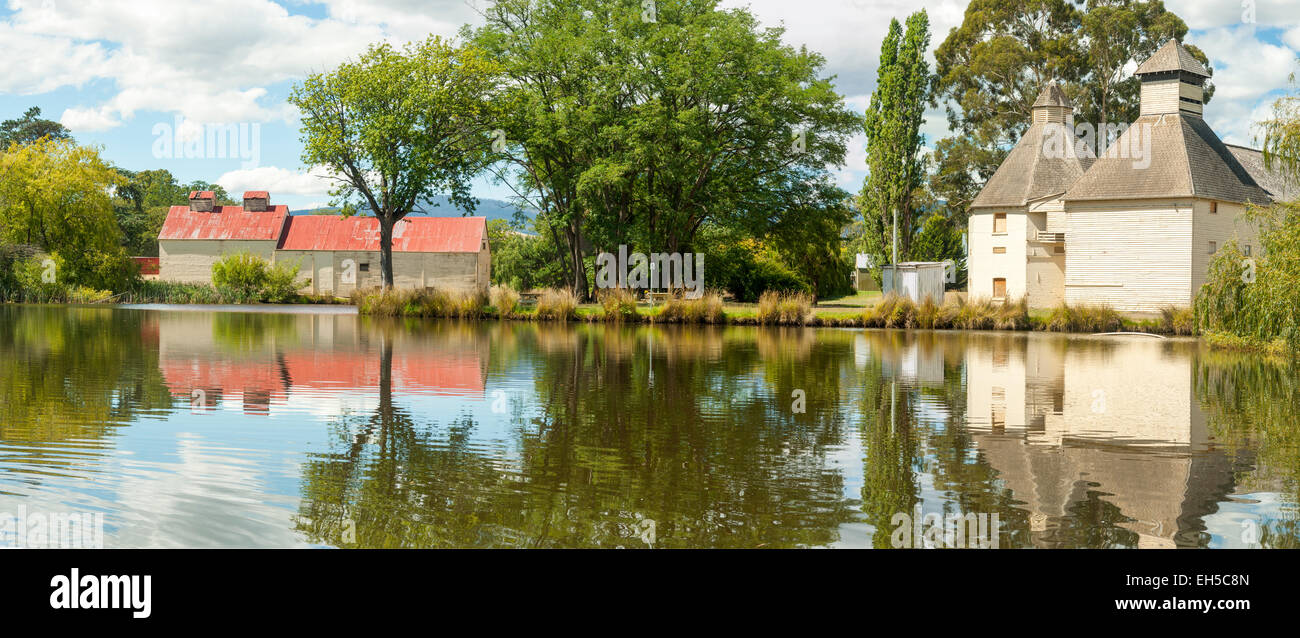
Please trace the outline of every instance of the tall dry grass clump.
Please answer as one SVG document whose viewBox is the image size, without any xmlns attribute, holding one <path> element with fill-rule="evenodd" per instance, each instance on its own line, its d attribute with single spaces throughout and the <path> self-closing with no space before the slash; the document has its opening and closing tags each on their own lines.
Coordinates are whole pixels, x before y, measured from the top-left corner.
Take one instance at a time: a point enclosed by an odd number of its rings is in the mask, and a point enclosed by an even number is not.
<svg viewBox="0 0 1300 638">
<path fill-rule="evenodd" d="M 607 321 L 620 322 L 637 320 L 639 316 L 637 309 L 637 300 L 634 292 L 626 288 L 611 288 L 601 290 L 598 295 L 600 303 L 604 311 L 604 317 Z"/>
<path fill-rule="evenodd" d="M 350 301 L 357 306 L 359 314 L 381 316 L 476 319 L 483 316 L 488 300 L 486 293 L 476 290 L 423 290 L 371 288 L 352 292 Z"/>
<path fill-rule="evenodd" d="M 520 294 L 508 285 L 491 286 L 490 293 L 490 302 L 496 309 L 500 317 L 507 318 L 513 317 L 518 306 L 521 298 Z"/>
<path fill-rule="evenodd" d="M 537 302 L 536 315 L 539 319 L 566 321 L 576 319 L 577 300 L 573 292 L 567 289 L 560 289 L 548 288 L 542 292 Z"/>
<path fill-rule="evenodd" d="M 805 325 L 811 317 L 814 300 L 810 294 L 802 292 L 782 292 L 769 290 L 762 293 L 758 301 L 757 318 L 758 322 L 763 325 Z"/>
<path fill-rule="evenodd" d="M 715 291 L 709 291 L 694 299 L 678 297 L 671 297 L 663 304 L 658 313 L 652 316 L 652 320 L 656 322 L 673 323 L 696 323 L 715 324 L 724 323 L 726 319 L 722 295 Z"/>
<path fill-rule="evenodd" d="M 1086 332 L 1090 333 L 1123 331 L 1124 327 L 1123 319 L 1115 309 L 1107 304 L 1071 306 L 1063 302 L 1054 308 L 1044 322 L 1044 330 L 1058 332 Z"/>
<path fill-rule="evenodd" d="M 1169 334 L 1188 336 L 1196 334 L 1196 320 L 1193 308 L 1185 307 L 1166 306 L 1161 309 L 1160 326 L 1163 331 Z"/>
</svg>

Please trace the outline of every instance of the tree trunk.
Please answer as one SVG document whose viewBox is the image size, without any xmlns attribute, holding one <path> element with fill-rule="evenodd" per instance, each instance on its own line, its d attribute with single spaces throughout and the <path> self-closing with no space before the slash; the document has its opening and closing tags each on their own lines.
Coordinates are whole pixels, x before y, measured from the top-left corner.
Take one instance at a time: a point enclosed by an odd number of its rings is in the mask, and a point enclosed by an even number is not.
<svg viewBox="0 0 1300 638">
<path fill-rule="evenodd" d="M 390 289 L 394 287 L 394 279 L 392 253 L 393 228 L 396 222 L 386 215 L 378 217 L 381 231 L 380 242 L 380 250 L 381 254 L 380 265 L 383 288 Z"/>
<path fill-rule="evenodd" d="M 589 300 L 588 291 L 588 286 L 583 256 L 581 229 L 577 223 L 571 223 L 566 233 L 570 248 L 570 258 L 573 264 L 573 269 L 571 285 L 573 292 L 579 303 L 584 303 Z"/>
</svg>

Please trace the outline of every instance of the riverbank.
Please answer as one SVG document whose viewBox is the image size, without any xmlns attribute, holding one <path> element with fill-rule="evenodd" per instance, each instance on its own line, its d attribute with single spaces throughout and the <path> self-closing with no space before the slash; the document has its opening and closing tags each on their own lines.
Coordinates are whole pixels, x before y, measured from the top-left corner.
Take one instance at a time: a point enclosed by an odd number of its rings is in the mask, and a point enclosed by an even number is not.
<svg viewBox="0 0 1300 638">
<path fill-rule="evenodd" d="M 1039 331 L 1071 333 L 1140 332 L 1172 335 L 1196 335 L 1194 318 L 1189 308 L 1167 308 L 1155 318 L 1133 318 L 1106 306 L 1069 306 L 1064 304 L 1049 310 L 1032 310 L 1022 301 L 961 300 L 956 298 L 939 305 L 929 301 L 918 304 L 894 295 L 879 297 L 861 309 L 839 305 L 819 308 L 808 294 L 765 293 L 755 305 L 739 307 L 725 302 L 718 293 L 706 293 L 697 299 L 671 298 L 653 306 L 640 303 L 628 291 L 610 291 L 597 304 L 579 304 L 568 291 L 544 291 L 533 304 L 524 304 L 518 292 L 494 287 L 490 295 L 443 291 L 372 290 L 355 293 L 351 299 L 362 315 L 420 318 L 450 318 L 488 320 L 606 322 L 611 323 L 663 323 L 729 325 L 812 326 L 920 329 Z"/>
</svg>

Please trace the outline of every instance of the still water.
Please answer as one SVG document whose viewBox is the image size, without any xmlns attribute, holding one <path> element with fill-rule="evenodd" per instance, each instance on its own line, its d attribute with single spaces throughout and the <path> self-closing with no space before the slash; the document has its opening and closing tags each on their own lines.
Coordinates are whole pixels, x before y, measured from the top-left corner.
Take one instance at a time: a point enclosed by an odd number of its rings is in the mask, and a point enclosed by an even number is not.
<svg viewBox="0 0 1300 638">
<path fill-rule="evenodd" d="M 0 306 L 0 512 L 92 512 L 104 515 L 104 547 L 890 547 L 899 513 L 997 514 L 999 547 L 1289 547 L 1300 546 L 1300 373 L 1277 361 L 1207 350 L 1196 341 L 990 333 L 382 321 L 334 307 L 295 313 L 247 313 L 216 309 Z"/>
</svg>

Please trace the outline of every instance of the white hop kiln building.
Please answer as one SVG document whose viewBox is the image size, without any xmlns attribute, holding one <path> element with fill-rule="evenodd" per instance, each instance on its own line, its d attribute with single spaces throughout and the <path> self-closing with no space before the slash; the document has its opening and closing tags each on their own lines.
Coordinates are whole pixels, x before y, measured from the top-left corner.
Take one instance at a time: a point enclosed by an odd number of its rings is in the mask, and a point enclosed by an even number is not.
<svg viewBox="0 0 1300 638">
<path fill-rule="evenodd" d="M 1124 311 L 1155 312 L 1166 306 L 1189 306 L 1205 280 L 1211 257 L 1224 243 L 1236 239 L 1244 252 L 1259 250 L 1257 230 L 1242 217 L 1247 204 L 1266 205 L 1298 195 L 1276 174 L 1265 170 L 1259 150 L 1224 144 L 1202 118 L 1204 82 L 1210 73 L 1180 44 L 1171 40 L 1135 70 L 1141 84 L 1140 117 L 1098 157 L 1075 143 L 1071 101 L 1054 82 L 1047 86 L 1033 105 L 1031 126 L 972 203 L 969 221 L 968 264 L 971 297 L 1026 300 L 1031 308 L 1046 308 L 1060 304 L 1107 304 Z"/>
</svg>

